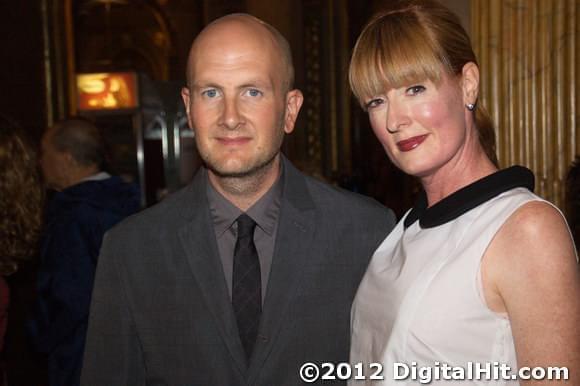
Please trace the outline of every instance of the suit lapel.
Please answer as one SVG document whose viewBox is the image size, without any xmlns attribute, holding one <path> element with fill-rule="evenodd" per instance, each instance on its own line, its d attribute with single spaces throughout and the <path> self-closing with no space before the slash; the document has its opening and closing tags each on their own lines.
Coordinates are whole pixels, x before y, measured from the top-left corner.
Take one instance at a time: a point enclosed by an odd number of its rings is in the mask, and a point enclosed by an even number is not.
<svg viewBox="0 0 580 386">
<path fill-rule="evenodd" d="M 312 244 L 316 230 L 316 212 L 314 204 L 307 189 L 305 179 L 284 157 L 283 160 L 285 169 L 282 202 L 274 253 L 263 310 L 257 344 L 251 360 L 248 376 L 249 385 L 254 382 L 267 357 L 272 349 L 283 322 L 289 318 L 288 310 L 295 291 L 299 288 L 304 275 L 304 270 L 310 260 Z"/>
<path fill-rule="evenodd" d="M 192 194 L 187 196 L 191 200 L 183 207 L 190 209 L 183 212 L 187 219 L 178 231 L 180 239 L 193 275 L 199 287 L 204 300 L 240 372 L 244 374 L 247 368 L 245 356 L 239 337 L 238 331 L 225 280 L 211 220 L 206 192 L 207 179 L 205 170 L 200 170 L 196 176 L 191 186 Z"/>
</svg>

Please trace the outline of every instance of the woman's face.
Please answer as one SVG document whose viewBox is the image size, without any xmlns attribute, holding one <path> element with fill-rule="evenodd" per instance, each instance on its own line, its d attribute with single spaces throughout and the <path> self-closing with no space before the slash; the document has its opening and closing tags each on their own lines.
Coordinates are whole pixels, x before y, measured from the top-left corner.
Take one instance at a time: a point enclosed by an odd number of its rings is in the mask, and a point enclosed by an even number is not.
<svg viewBox="0 0 580 386">
<path fill-rule="evenodd" d="M 455 158 L 459 159 L 464 148 L 467 133 L 464 100 L 459 79 L 443 74 L 439 85 L 427 81 L 395 89 L 391 89 L 365 100 L 372 128 L 393 163 L 405 173 L 419 177 L 426 177 L 438 171 Z"/>
</svg>

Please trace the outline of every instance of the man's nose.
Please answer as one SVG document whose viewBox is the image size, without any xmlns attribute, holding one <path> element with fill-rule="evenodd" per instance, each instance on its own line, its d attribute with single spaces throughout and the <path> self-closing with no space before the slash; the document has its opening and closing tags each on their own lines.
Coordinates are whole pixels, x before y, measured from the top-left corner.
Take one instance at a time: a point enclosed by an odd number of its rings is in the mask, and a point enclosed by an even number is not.
<svg viewBox="0 0 580 386">
<path fill-rule="evenodd" d="M 221 120 L 220 124 L 224 126 L 229 129 L 236 129 L 242 122 L 241 115 L 239 109 L 239 103 L 236 98 L 230 97 L 232 98 L 224 98 L 224 102 Z"/>
</svg>

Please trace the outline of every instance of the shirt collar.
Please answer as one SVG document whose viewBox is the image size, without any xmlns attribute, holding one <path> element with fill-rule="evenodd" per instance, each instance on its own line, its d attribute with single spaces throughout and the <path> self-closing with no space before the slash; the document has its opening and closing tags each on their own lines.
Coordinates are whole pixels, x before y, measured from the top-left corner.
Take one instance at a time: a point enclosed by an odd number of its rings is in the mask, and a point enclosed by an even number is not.
<svg viewBox="0 0 580 386">
<path fill-rule="evenodd" d="M 438 226 L 453 220 L 470 210 L 478 206 L 496 196 L 504 192 L 517 187 L 524 187 L 531 191 L 534 189 L 534 174 L 528 169 L 521 166 L 512 166 L 512 167 L 498 171 L 479 180 L 453 193 L 430 207 L 427 207 L 427 198 L 424 191 L 421 192 L 415 205 L 403 222 L 406 229 L 419 219 L 419 225 L 423 228 L 430 228 Z"/>
<path fill-rule="evenodd" d="M 79 181 L 78 183 L 80 183 L 88 181 L 98 181 L 107 179 L 111 177 L 111 176 L 109 173 L 105 172 L 99 172 L 95 174 L 84 178 Z"/>
<path fill-rule="evenodd" d="M 251 207 L 246 212 L 257 224 L 264 232 L 270 236 L 272 236 L 274 231 L 275 230 L 279 215 L 282 194 L 283 180 L 283 166 L 281 172 L 277 180 L 267 192 Z"/>
<path fill-rule="evenodd" d="M 269 190 L 255 203 L 246 212 L 266 234 L 271 236 L 275 230 L 279 214 L 283 187 L 283 182 L 284 168 L 281 163 L 281 172 L 279 177 Z M 213 187 L 208 178 L 207 189 L 206 189 L 210 210 L 216 233 L 218 237 L 228 230 L 243 212 L 229 201 Z"/>
</svg>

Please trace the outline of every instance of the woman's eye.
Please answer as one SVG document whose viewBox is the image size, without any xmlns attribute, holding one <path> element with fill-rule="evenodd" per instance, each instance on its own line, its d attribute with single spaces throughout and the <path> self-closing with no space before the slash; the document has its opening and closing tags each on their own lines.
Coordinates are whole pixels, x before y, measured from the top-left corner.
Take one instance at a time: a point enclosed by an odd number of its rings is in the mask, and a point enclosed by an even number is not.
<svg viewBox="0 0 580 386">
<path fill-rule="evenodd" d="M 407 94 L 411 95 L 415 95 L 425 91 L 425 87 L 421 85 L 416 85 L 406 89 Z"/>
<path fill-rule="evenodd" d="M 215 89 L 207 89 L 209 90 L 204 90 L 202 93 L 202 95 L 207 97 L 209 98 L 213 98 L 217 96 L 218 94 L 217 90 Z"/>
<path fill-rule="evenodd" d="M 384 103 L 384 100 L 381 98 L 375 98 L 365 103 L 366 110 L 367 109 L 368 109 L 376 107 Z"/>
</svg>

